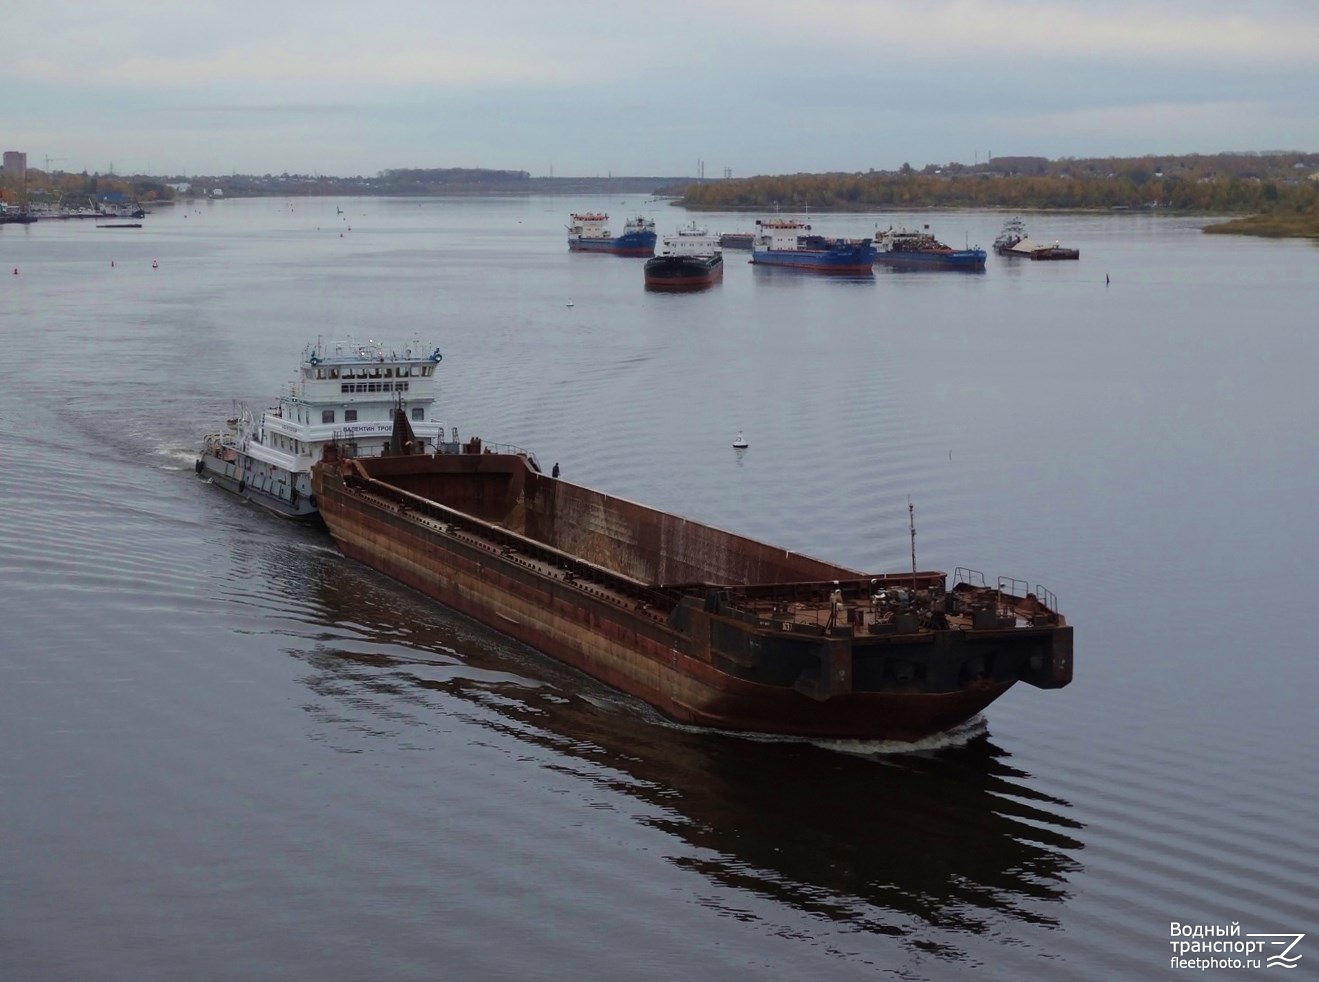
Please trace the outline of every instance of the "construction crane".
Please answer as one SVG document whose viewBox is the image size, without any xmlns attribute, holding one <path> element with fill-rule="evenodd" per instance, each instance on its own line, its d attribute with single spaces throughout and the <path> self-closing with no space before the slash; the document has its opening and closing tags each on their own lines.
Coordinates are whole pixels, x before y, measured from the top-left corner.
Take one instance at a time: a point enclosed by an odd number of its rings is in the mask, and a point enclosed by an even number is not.
<svg viewBox="0 0 1319 982">
<path fill-rule="evenodd" d="M 50 166 L 52 162 L 58 162 L 67 158 L 46 156 L 44 159 L 44 170 L 48 175 L 50 172 Z"/>
</svg>

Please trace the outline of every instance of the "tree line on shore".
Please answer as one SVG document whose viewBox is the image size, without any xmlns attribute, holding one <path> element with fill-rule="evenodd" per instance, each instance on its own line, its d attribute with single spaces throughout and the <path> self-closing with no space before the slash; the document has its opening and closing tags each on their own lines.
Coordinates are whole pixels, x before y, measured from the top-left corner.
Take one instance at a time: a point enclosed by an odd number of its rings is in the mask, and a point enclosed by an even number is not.
<svg viewBox="0 0 1319 982">
<path fill-rule="evenodd" d="M 669 194 L 691 210 L 804 211 L 886 211 L 957 207 L 1026 210 L 1158 209 L 1187 213 L 1251 215 L 1253 219 L 1222 229 L 1260 234 L 1319 234 L 1319 154 L 1287 153 L 1091 159 L 1026 157 L 1002 157 L 975 164 L 928 165 L 919 171 L 906 164 L 896 171 L 809 173 L 674 183 L 655 192 Z M 537 193 L 554 193 L 554 179 L 532 178 L 527 172 L 473 168 L 414 168 L 383 171 L 371 178 L 300 175 L 171 178 L 28 171 L 21 193 L 12 175 L 0 183 L 0 196 L 12 206 L 21 197 L 51 201 L 63 196 L 116 194 L 145 203 L 219 191 L 226 196 L 270 194 L 299 195 L 478 193 L 518 188 Z M 565 182 L 564 189 L 579 193 L 581 188 Z"/>
<path fill-rule="evenodd" d="M 0 174 L 0 199 L 12 204 L 21 200 L 54 204 L 63 198 L 117 195 L 147 203 L 202 197 L 309 196 L 424 196 L 439 195 L 651 193 L 658 187 L 674 184 L 677 178 L 636 176 L 580 177 L 532 177 L 528 172 L 474 168 L 414 168 L 385 170 L 371 177 L 342 177 L 314 174 L 245 174 L 156 177 L 43 171 L 29 167 L 24 178 Z"/>
<path fill-rule="evenodd" d="M 28 201 L 55 204 L 63 198 L 112 196 L 144 203 L 151 203 L 174 200 L 175 191 L 161 179 L 80 173 L 46 172 L 30 168 L 21 181 L 9 174 L 0 184 L 0 199 L 12 206 Z"/>
<path fill-rule="evenodd" d="M 692 183 L 670 190 L 691 210 L 810 211 L 887 211 L 932 208 L 998 208 L 1016 210 L 1072 210 L 1157 209 L 1188 213 L 1253 215 L 1255 228 L 1230 229 L 1259 232 L 1265 225 L 1279 230 L 1275 234 L 1319 234 L 1319 155 L 1290 153 L 1270 155 L 1230 154 L 1168 158 L 1135 158 L 1092 160 L 1029 158 L 1005 158 L 973 166 L 953 164 L 916 170 L 905 164 L 900 170 L 766 176 Z"/>
<path fill-rule="evenodd" d="M 764 176 L 688 184 L 679 191 L 682 204 L 696 210 L 898 210 L 947 207 L 1066 210 L 1159 208 L 1177 211 L 1226 214 L 1301 213 L 1314 210 L 1319 194 L 1319 183 L 1312 176 L 1319 166 L 1303 160 L 1290 163 L 1251 157 L 1252 167 L 1220 167 L 1211 162 L 1222 158 L 1204 158 L 1162 165 L 1150 159 L 1078 163 L 1052 162 L 1047 172 L 994 169 L 987 165 L 976 168 L 928 168 L 919 172 L 906 168 L 896 172 L 841 173 Z"/>
</svg>

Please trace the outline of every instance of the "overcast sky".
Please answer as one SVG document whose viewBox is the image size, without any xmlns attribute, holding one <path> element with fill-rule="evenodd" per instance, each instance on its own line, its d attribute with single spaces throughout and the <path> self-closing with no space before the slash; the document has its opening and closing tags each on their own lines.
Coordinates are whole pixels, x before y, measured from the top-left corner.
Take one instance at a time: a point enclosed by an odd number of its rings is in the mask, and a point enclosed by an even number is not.
<svg viewBox="0 0 1319 982">
<path fill-rule="evenodd" d="M 0 149 L 27 151 L 29 166 L 74 171 L 185 175 L 218 173 L 371 175 L 388 168 L 465 166 L 525 170 L 534 175 L 693 175 L 704 160 L 706 176 L 895 168 L 1008 155 L 1099 157 L 1273 149 L 1319 150 L 1319 0 L 794 0 L 484 0 L 179 0 L 7 0 L 0 21 Z"/>
</svg>

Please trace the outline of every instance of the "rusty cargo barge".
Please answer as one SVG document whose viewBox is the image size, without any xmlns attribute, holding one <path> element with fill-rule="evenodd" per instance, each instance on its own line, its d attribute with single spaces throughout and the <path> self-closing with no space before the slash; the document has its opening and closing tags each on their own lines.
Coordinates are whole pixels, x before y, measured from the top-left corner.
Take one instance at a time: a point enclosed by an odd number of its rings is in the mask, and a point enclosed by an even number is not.
<svg viewBox="0 0 1319 982">
<path fill-rule="evenodd" d="M 992 587 L 972 571 L 958 570 L 951 590 L 945 572 L 865 573 L 811 558 L 543 474 L 524 453 L 493 453 L 474 439 L 460 452 L 348 459 L 330 445 L 312 475 L 321 517 L 344 554 L 647 703 L 677 722 L 730 730 L 811 737 L 912 741 L 967 721 L 1020 680 L 1045 689 L 1065 686 L 1072 678 L 1072 633 L 1048 591 L 1005 580 Z"/>
</svg>

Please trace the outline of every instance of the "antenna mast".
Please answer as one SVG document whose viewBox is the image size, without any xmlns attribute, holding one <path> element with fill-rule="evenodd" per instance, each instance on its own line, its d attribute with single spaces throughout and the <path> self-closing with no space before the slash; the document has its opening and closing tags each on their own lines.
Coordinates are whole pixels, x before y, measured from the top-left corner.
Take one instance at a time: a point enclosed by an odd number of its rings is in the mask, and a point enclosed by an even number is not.
<svg viewBox="0 0 1319 982">
<path fill-rule="evenodd" d="M 914 525 L 914 508 L 909 495 L 909 516 L 911 543 L 912 573 L 913 577 L 912 589 L 916 590 L 918 581 L 915 544 L 916 532 Z"/>
</svg>

